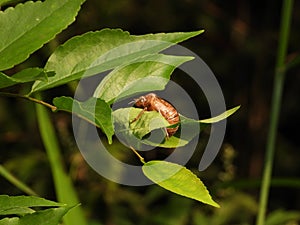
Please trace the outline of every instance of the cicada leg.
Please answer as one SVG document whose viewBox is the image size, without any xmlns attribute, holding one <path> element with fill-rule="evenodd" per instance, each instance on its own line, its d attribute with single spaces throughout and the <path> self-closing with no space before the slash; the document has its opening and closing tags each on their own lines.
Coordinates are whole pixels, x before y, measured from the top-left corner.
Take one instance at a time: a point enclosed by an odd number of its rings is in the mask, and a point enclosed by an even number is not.
<svg viewBox="0 0 300 225">
<path fill-rule="evenodd" d="M 147 112 L 147 107 L 143 108 L 143 110 L 129 123 L 131 124 L 139 119 L 140 119 L 140 118 L 143 114 L 146 110 Z"/>
<path fill-rule="evenodd" d="M 166 136 L 165 137 L 167 141 L 169 138 L 169 134 L 166 127 L 164 127 L 164 129 Z"/>
<path fill-rule="evenodd" d="M 170 139 L 169 138 L 169 134 L 166 127 L 163 128 L 164 130 L 166 140 Z M 164 117 L 161 112 L 160 110 L 158 111 L 161 116 Z"/>
</svg>

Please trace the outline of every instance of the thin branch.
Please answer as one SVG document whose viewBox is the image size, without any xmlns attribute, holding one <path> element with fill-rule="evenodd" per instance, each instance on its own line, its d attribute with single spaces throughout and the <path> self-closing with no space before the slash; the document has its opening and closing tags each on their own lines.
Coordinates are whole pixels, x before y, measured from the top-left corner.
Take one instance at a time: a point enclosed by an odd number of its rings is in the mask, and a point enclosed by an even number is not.
<svg viewBox="0 0 300 225">
<path fill-rule="evenodd" d="M 0 92 L 0 96 L 8 97 L 19 98 L 25 99 L 36 103 L 40 104 L 49 108 L 53 111 L 56 111 L 57 109 L 57 107 L 41 100 L 28 96 L 19 94 L 3 92 Z"/>
</svg>

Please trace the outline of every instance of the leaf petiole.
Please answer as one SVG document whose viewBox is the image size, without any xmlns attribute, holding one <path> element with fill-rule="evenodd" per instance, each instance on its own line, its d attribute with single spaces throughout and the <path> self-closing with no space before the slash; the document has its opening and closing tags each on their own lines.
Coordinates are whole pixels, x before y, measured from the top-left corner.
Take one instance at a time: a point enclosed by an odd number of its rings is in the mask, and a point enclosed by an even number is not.
<svg viewBox="0 0 300 225">
<path fill-rule="evenodd" d="M 135 150 L 131 145 L 130 148 L 138 157 L 143 164 L 145 164 L 146 163 L 144 159 L 137 151 L 138 150 Z"/>
</svg>

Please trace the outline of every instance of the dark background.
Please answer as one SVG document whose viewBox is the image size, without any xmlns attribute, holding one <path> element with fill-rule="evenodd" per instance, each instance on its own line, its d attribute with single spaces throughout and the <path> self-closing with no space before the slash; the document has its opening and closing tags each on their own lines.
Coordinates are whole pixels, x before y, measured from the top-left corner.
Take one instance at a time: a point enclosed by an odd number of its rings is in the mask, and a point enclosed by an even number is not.
<svg viewBox="0 0 300 225">
<path fill-rule="evenodd" d="M 75 35 L 104 28 L 120 28 L 136 35 L 149 33 L 206 30 L 202 34 L 181 44 L 199 55 L 213 71 L 222 87 L 228 109 L 241 104 L 241 109 L 228 119 L 226 136 L 223 147 L 213 164 L 207 170 L 198 173 L 216 200 L 236 213 L 218 211 L 226 220 L 214 224 L 252 224 L 255 218 L 259 193 L 259 180 L 262 174 L 266 142 L 268 130 L 276 54 L 278 43 L 281 6 L 281 1 L 253 1 L 163 0 L 118 0 L 114 1 L 104 0 L 87 0 L 74 23 L 66 30 L 57 36 L 55 40 L 43 47 L 21 66 L 43 66 L 54 47 L 64 42 Z M 53 114 L 53 121 L 56 126 L 67 164 L 74 181 L 87 216 L 97 224 L 197 224 L 200 215 L 217 219 L 217 211 L 194 201 L 178 197 L 155 186 L 137 188 L 118 185 L 106 180 L 91 170 L 82 158 L 74 142 L 71 130 L 71 116 L 65 113 Z M 0 160 L 6 167 L 45 198 L 55 199 L 51 175 L 47 159 L 37 129 L 33 104 L 21 100 L 0 98 L 0 141 L 1 151 Z M 294 67 L 286 74 L 277 139 L 273 174 L 274 178 L 294 178 L 299 180 L 300 170 L 299 116 L 300 110 L 299 104 L 300 100 L 299 92 L 300 76 L 299 67 Z M 273 183 L 269 199 L 269 213 L 279 209 L 290 210 L 300 210 L 299 184 L 283 181 Z M 299 1 L 295 1 L 294 6 L 287 61 L 291 60 L 299 53 L 300 27 Z M 199 107 L 199 116 L 208 116 L 209 111 L 200 91 L 190 93 Z M 13 195 L 22 193 L 4 179 L 0 179 L 0 193 Z M 207 136 L 204 134 L 199 144 L 199 153 L 189 162 L 188 168 L 196 170 Z M 71 93 L 64 86 L 46 92 L 46 99 L 50 102 L 53 97 Z M 174 80 L 184 86 L 193 85 L 180 78 L 180 71 L 175 71 Z M 116 151 L 121 146 L 115 145 Z M 128 154 L 123 151 L 119 154 Z"/>
</svg>

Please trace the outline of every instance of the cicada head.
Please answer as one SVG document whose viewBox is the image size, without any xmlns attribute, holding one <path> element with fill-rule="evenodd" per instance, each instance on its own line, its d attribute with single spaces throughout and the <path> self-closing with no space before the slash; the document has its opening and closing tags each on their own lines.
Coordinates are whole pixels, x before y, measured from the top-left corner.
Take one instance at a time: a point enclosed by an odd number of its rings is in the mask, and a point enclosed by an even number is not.
<svg viewBox="0 0 300 225">
<path fill-rule="evenodd" d="M 144 96 L 141 96 L 137 99 L 135 99 L 135 103 L 134 106 L 140 108 L 145 108 L 149 106 L 150 105 L 151 105 L 152 100 L 157 96 L 153 93 L 151 93 Z"/>
</svg>

